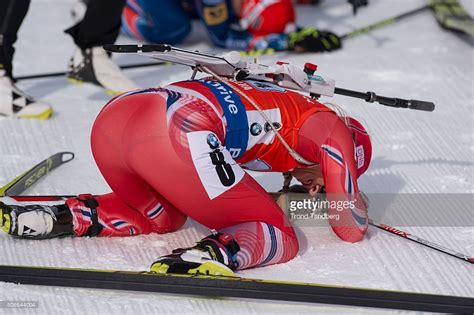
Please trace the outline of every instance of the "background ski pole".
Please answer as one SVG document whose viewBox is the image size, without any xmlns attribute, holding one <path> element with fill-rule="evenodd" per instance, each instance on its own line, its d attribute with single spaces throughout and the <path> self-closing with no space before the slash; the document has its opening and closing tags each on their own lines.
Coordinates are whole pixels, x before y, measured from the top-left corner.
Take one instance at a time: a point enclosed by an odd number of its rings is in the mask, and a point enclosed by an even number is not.
<svg viewBox="0 0 474 315">
<path fill-rule="evenodd" d="M 461 31 L 459 25 L 453 22 L 453 18 L 455 20 L 456 16 L 449 16 L 449 20 L 445 15 L 441 14 L 446 12 L 448 6 L 451 8 L 456 7 L 458 11 L 463 9 L 460 19 L 463 18 L 464 23 L 467 15 L 467 14 L 457 0 L 439 0 L 435 1 L 432 1 L 432 3 L 424 6 L 401 14 L 393 17 L 388 18 L 367 26 L 354 30 L 339 37 L 343 40 L 359 36 L 395 23 L 422 12 L 429 9 L 433 9 L 436 13 L 436 17 L 438 21 L 444 28 L 453 30 L 466 32 L 472 35 L 472 26 L 467 31 L 461 28 Z M 32 75 L 17 76 L 14 80 L 24 80 L 45 78 L 65 76 L 68 72 L 61 72 L 43 73 Z M 140 63 L 120 66 L 121 69 L 130 69 L 165 65 L 168 62 L 156 62 L 154 63 Z M 272 49 L 266 49 L 264 50 L 253 50 L 241 53 L 245 56 L 254 57 L 276 52 Z M 472 17 L 469 21 L 472 23 Z"/>
<path fill-rule="evenodd" d="M 417 14 L 425 11 L 432 8 L 431 4 L 424 6 L 393 17 L 388 18 L 375 23 L 355 30 L 345 34 L 339 37 L 343 40 L 354 37 L 371 32 L 371 31 L 385 27 L 385 26 L 393 24 L 399 21 Z"/>
<path fill-rule="evenodd" d="M 425 11 L 432 8 L 432 5 L 426 5 L 424 6 L 404 13 L 399 15 L 382 20 L 367 26 L 362 27 L 358 29 L 352 31 L 340 36 L 340 40 L 344 40 L 356 37 L 361 35 L 366 34 L 374 30 L 383 28 L 384 27 L 395 23 L 399 21 L 417 14 Z M 263 55 L 271 55 L 277 51 L 271 48 L 267 48 L 265 49 L 256 49 L 245 52 L 241 52 L 241 55 L 245 57 L 259 57 Z"/>
<path fill-rule="evenodd" d="M 425 6 L 403 14 L 383 20 L 373 24 L 353 31 L 341 36 L 342 39 L 350 38 L 358 36 L 394 23 L 403 19 L 411 16 L 431 8 L 431 5 L 427 5 Z M 46 78 L 66 76 L 67 72 L 63 71 L 61 72 L 43 73 L 32 75 L 27 75 L 15 77 L 17 81 L 25 80 Z M 129 65 L 120 66 L 121 69 L 130 69 L 148 67 L 157 66 L 161 66 L 167 64 L 167 62 L 155 62 L 153 63 L 140 63 Z M 257 51 L 251 51 L 242 53 L 246 56 L 256 56 Z M 274 52 L 274 50 L 268 50 L 269 55 Z M 259 55 L 266 54 L 266 53 L 259 52 Z"/>
<path fill-rule="evenodd" d="M 442 27 L 448 30 L 466 34 L 474 38 L 474 22 L 467 12 L 457 0 L 430 0 L 430 4 L 424 6 L 401 14 L 397 16 L 385 19 L 375 23 L 350 32 L 339 37 L 342 39 L 352 38 L 395 23 L 425 11 L 429 9 L 433 10 L 436 19 L 441 26 Z"/>
<path fill-rule="evenodd" d="M 15 77 L 15 80 L 19 81 L 22 80 L 38 79 L 45 78 L 57 77 L 66 76 L 67 72 L 63 71 L 61 72 L 43 73 L 32 75 L 27 75 Z M 152 63 L 149 62 L 145 63 L 140 63 L 128 65 L 123 65 L 119 67 L 122 69 L 129 69 L 140 68 L 156 66 L 160 66 L 168 64 L 168 62 L 154 62 Z"/>
<path fill-rule="evenodd" d="M 368 223 L 373 226 L 393 234 L 404 238 L 433 249 L 456 258 L 466 261 L 472 264 L 474 263 L 474 258 L 457 252 L 432 242 L 410 234 L 387 225 L 379 223 L 378 224 L 371 221 Z"/>
</svg>

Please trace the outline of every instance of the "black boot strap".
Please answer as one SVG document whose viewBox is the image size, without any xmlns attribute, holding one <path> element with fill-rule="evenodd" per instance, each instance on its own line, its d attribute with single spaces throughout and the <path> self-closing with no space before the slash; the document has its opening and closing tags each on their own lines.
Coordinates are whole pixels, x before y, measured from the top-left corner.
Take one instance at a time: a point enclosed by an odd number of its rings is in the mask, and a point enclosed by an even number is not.
<svg viewBox="0 0 474 315">
<path fill-rule="evenodd" d="M 83 199 L 78 198 L 79 201 L 83 202 L 85 206 L 89 208 L 91 211 L 91 218 L 92 224 L 88 229 L 84 235 L 84 236 L 95 237 L 99 235 L 103 228 L 103 226 L 99 224 L 98 220 L 98 216 L 97 209 L 99 206 L 99 204 L 95 198 L 91 197 L 85 197 L 87 198 Z"/>
</svg>

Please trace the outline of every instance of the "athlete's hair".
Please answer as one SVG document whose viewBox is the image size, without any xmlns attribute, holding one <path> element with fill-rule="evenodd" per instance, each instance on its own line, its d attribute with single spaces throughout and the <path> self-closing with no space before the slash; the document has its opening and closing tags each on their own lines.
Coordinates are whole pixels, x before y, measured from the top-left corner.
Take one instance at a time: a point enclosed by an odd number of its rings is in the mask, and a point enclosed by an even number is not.
<svg viewBox="0 0 474 315">
<path fill-rule="evenodd" d="M 342 107 L 335 103 L 328 102 L 323 104 L 335 112 L 340 119 L 344 122 L 346 126 L 349 126 L 349 122 L 348 118 L 349 116 L 348 114 Z"/>
<path fill-rule="evenodd" d="M 338 117 L 342 120 L 347 127 L 349 127 L 349 122 L 348 118 L 349 116 L 345 110 L 340 106 L 334 103 L 332 103 L 328 102 L 323 104 L 335 112 Z M 284 179 L 283 182 L 283 186 L 282 190 L 285 194 L 289 191 L 292 179 L 293 179 L 292 171 L 289 171 L 282 174 Z"/>
<path fill-rule="evenodd" d="M 371 134 L 370 124 L 367 123 L 365 119 L 359 116 L 351 116 L 339 105 L 334 103 L 328 102 L 323 104 L 334 111 L 337 115 L 344 123 L 349 129 L 349 123 L 350 125 L 349 119 L 350 117 L 354 118 L 360 122 L 362 124 L 369 135 Z"/>
</svg>

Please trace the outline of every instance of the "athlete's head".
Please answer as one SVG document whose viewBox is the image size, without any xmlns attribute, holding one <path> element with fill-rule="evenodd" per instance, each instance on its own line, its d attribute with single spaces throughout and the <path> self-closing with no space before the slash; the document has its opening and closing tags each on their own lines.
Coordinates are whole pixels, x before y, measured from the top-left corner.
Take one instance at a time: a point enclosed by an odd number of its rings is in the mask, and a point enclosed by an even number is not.
<svg viewBox="0 0 474 315">
<path fill-rule="evenodd" d="M 324 186 L 324 181 L 322 173 L 319 164 L 313 166 L 302 168 L 296 168 L 290 172 L 291 176 L 295 177 L 307 190 L 313 196 L 319 193 Z"/>
<path fill-rule="evenodd" d="M 340 118 L 345 124 L 345 126 L 339 122 L 340 126 L 348 128 L 354 145 L 354 158 L 358 178 L 368 169 L 372 155 L 372 147 L 369 135 L 361 123 L 354 118 L 347 116 Z M 324 183 L 323 175 L 318 164 L 310 167 L 298 167 L 289 173 L 296 178 L 309 192 L 313 196 L 322 190 L 325 184 Z M 303 137 L 300 141 L 303 147 L 305 146 Z M 315 129 L 307 129 L 312 133 Z"/>
<path fill-rule="evenodd" d="M 243 28 L 246 29 L 256 36 L 262 36 L 274 33 L 284 33 L 287 27 L 295 23 L 295 13 L 291 0 L 243 0 L 241 5 L 240 14 L 240 23 Z"/>
<path fill-rule="evenodd" d="M 369 134 L 364 127 L 359 121 L 352 117 L 347 117 L 346 124 L 351 132 L 354 141 L 355 151 L 355 156 L 357 172 L 357 177 L 360 177 L 368 168 L 370 164 L 372 156 L 372 146 Z"/>
</svg>

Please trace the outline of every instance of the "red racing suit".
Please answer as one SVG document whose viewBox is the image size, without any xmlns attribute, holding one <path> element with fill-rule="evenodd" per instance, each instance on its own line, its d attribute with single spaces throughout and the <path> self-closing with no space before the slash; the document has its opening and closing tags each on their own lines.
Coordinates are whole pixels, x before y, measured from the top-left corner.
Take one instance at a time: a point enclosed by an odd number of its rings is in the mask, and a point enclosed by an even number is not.
<svg viewBox="0 0 474 315">
<path fill-rule="evenodd" d="M 240 82 L 229 80 L 225 83 L 210 79 L 177 82 L 163 88 L 154 88 L 129 92 L 115 98 L 104 107 L 93 126 L 91 140 L 93 155 L 100 170 L 113 192 L 96 198 L 99 229 L 96 234 L 100 236 L 126 236 L 153 232 L 164 233 L 179 230 L 188 216 L 211 229 L 232 235 L 241 249 L 235 258 L 240 269 L 256 266 L 286 262 L 298 253 L 298 243 L 294 230 L 283 212 L 268 194 L 244 169 L 262 171 L 285 172 L 302 166 L 290 156 L 262 116 L 240 93 L 245 93 L 258 104 L 289 145 L 309 161 L 320 164 L 329 198 L 355 202 L 354 208 L 330 209 L 330 213 L 339 214 L 339 220 L 330 220 L 332 228 L 339 237 L 350 242 L 361 240 L 367 228 L 368 219 L 364 204 L 357 200 L 358 192 L 354 146 L 349 130 L 339 117 L 329 108 L 308 97 L 272 84 L 248 80 Z M 90 208 L 83 205 L 80 197 L 66 201 L 74 215 L 74 229 L 77 236 L 88 235 L 94 220 Z"/>
</svg>

